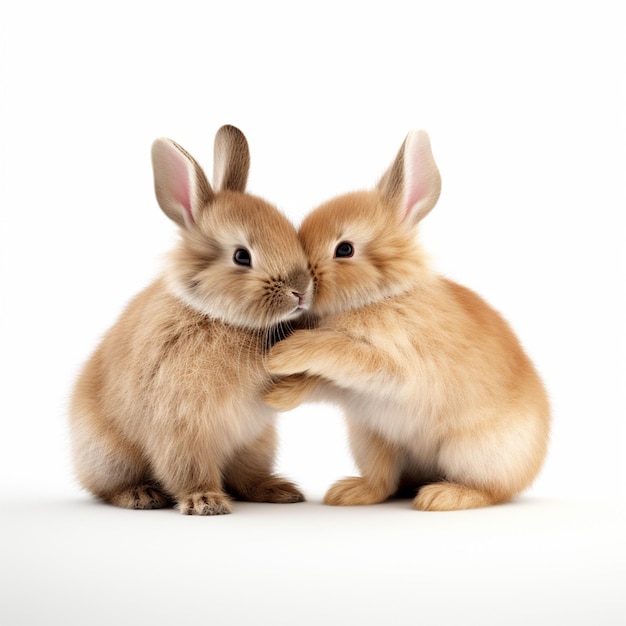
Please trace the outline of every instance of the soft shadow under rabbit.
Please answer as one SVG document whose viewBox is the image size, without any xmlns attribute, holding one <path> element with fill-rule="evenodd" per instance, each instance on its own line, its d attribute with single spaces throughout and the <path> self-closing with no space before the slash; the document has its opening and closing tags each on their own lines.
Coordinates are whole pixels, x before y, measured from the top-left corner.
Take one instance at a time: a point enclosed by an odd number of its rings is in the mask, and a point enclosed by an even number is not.
<svg viewBox="0 0 626 626">
<path fill-rule="evenodd" d="M 215 137 L 213 188 L 194 159 L 172 140 L 160 139 L 153 143 L 152 156 L 157 200 L 164 213 L 180 227 L 181 241 L 172 253 L 165 273 L 131 302 L 82 370 L 72 399 L 70 420 L 75 468 L 80 483 L 96 497 L 122 507 L 148 509 L 175 504 L 185 514 L 213 515 L 231 512 L 230 497 L 263 502 L 297 502 L 305 499 L 295 485 L 273 474 L 276 443 L 275 412 L 260 399 L 272 381 L 264 365 L 266 345 L 276 331 L 277 325 L 300 315 L 310 302 L 311 280 L 305 256 L 293 226 L 275 208 L 259 198 L 245 193 L 249 164 L 248 142 L 240 131 L 231 126 L 223 126 Z"/>
<path fill-rule="evenodd" d="M 346 194 L 319 207 L 304 220 L 299 233 L 314 273 L 315 291 L 312 313 L 317 319 L 316 328 L 299 330 L 273 348 L 267 365 L 274 374 L 285 377 L 266 397 L 270 405 L 286 411 L 308 398 L 334 400 L 344 408 L 353 454 L 362 476 L 343 479 L 331 487 L 324 500 L 328 504 L 349 505 L 378 503 L 410 484 L 415 490 L 414 507 L 425 511 L 474 508 L 507 501 L 532 483 L 545 458 L 550 420 L 548 401 L 539 376 L 506 321 L 474 292 L 432 272 L 415 240 L 417 223 L 431 210 L 439 198 L 440 178 L 425 132 L 416 130 L 408 135 L 393 164 L 373 191 Z"/>
</svg>

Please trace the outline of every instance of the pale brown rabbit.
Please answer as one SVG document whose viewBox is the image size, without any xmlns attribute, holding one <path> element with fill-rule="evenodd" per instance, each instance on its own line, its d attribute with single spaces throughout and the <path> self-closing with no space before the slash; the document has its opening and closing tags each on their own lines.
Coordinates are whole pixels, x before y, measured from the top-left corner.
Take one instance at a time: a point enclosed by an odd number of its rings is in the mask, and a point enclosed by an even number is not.
<svg viewBox="0 0 626 626">
<path fill-rule="evenodd" d="M 151 147 L 156 196 L 162 211 L 180 227 L 181 241 L 171 254 L 165 273 L 131 302 L 84 367 L 72 399 L 70 420 L 75 468 L 80 483 L 96 497 L 121 507 L 147 509 L 176 505 L 183 514 L 213 515 L 231 512 L 230 497 L 261 502 L 297 502 L 305 499 L 296 486 L 273 474 L 276 443 L 275 412 L 261 400 L 272 380 L 264 365 L 265 352 L 280 324 L 296 317 L 308 306 L 311 296 L 311 276 L 295 229 L 277 209 L 259 198 L 245 193 L 249 164 L 248 144 L 243 134 L 233 126 L 223 126 L 215 136 L 213 189 L 196 161 L 171 139 L 157 139 Z"/>
<path fill-rule="evenodd" d="M 299 330 L 273 347 L 267 366 L 274 374 L 286 377 L 265 398 L 278 409 L 290 409 L 306 399 L 327 399 L 339 403 L 345 411 L 352 451 L 361 475 L 336 482 L 324 497 L 328 505 L 378 504 L 405 487 L 411 487 L 416 510 L 461 510 L 505 502 L 529 486 L 541 468 L 546 452 L 550 418 L 548 401 L 541 380 L 506 321 L 475 293 L 431 271 L 416 241 L 416 225 L 437 204 L 441 183 L 426 132 L 414 131 L 407 136 L 395 160 L 374 190 L 343 195 L 317 208 L 304 220 L 299 233 L 313 271 L 316 288 L 311 313 L 318 318 L 316 328 Z"/>
</svg>

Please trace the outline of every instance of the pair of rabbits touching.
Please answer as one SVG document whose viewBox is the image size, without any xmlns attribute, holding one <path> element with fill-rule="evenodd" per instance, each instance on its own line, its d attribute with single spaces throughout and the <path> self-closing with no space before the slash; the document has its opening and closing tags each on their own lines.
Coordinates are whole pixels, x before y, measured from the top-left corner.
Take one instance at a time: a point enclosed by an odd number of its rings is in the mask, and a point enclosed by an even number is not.
<svg viewBox="0 0 626 626">
<path fill-rule="evenodd" d="M 373 190 L 342 195 L 315 209 L 298 230 L 272 205 L 245 192 L 250 160 L 247 140 L 235 126 L 224 126 L 215 134 L 213 186 L 195 160 L 173 140 L 157 139 L 151 147 L 156 196 L 162 211 L 180 227 L 181 239 L 162 275 L 131 302 L 84 367 L 73 394 L 70 421 L 75 468 L 80 483 L 96 497 L 121 507 L 144 509 L 175 506 L 184 514 L 209 515 L 231 513 L 231 499 L 287 503 L 305 499 L 296 486 L 274 473 L 276 409 L 287 410 L 310 398 L 334 401 L 344 409 L 353 456 L 362 475 L 337 481 L 324 497 L 328 505 L 378 504 L 401 490 L 412 489 L 414 509 L 438 511 L 473 508 L 504 502 L 531 485 L 546 455 L 550 410 L 541 380 L 507 323 L 475 293 L 431 271 L 415 239 L 418 222 L 434 207 L 440 192 L 440 178 L 426 133 L 417 130 L 408 134 L 395 160 Z"/>
</svg>

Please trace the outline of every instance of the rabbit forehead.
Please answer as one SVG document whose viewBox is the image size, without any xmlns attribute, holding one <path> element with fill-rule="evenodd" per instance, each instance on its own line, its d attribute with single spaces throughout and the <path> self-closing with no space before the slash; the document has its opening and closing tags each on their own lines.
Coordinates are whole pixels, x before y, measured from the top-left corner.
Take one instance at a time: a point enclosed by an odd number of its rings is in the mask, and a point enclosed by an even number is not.
<svg viewBox="0 0 626 626">
<path fill-rule="evenodd" d="M 246 247 L 270 271 L 288 270 L 295 265 L 306 265 L 306 259 L 294 226 L 275 207 L 258 197 L 234 192 L 220 192 L 212 204 L 204 210 L 198 222 L 198 226 L 203 235 L 227 248 Z"/>
<path fill-rule="evenodd" d="M 334 199 L 322 205 L 316 209 L 305 218 L 299 231 L 299 235 L 307 253 L 322 253 L 344 240 L 353 243 L 361 243 L 370 241 L 385 229 L 393 218 L 393 214 L 385 211 L 376 193 L 368 192 L 354 192 Z"/>
</svg>

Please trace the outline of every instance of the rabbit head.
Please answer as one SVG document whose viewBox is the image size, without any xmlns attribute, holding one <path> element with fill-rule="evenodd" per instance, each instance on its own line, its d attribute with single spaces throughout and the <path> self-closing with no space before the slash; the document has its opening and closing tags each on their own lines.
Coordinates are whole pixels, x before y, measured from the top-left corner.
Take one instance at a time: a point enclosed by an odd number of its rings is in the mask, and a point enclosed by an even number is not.
<svg viewBox="0 0 626 626">
<path fill-rule="evenodd" d="M 181 241 L 171 256 L 167 274 L 169 286 L 173 293 L 194 310 L 229 324 L 251 328 L 265 328 L 296 317 L 309 307 L 311 296 L 311 279 L 306 258 L 294 227 L 276 208 L 258 197 L 245 193 L 250 160 L 247 139 L 237 128 L 227 125 L 219 129 L 215 137 L 213 187 L 208 181 L 201 167 L 182 147 L 168 139 L 157 139 L 151 148 L 156 197 L 163 212 L 180 227 Z"/>
<path fill-rule="evenodd" d="M 310 213 L 302 223 L 299 234 L 313 272 L 315 291 L 312 313 L 321 316 L 360 307 L 403 292 L 426 270 L 425 257 L 416 242 L 416 226 L 437 202 L 441 187 L 440 175 L 432 155 L 428 134 L 418 129 L 408 134 L 394 161 L 373 190 L 346 194 L 331 200 Z"/>
</svg>

